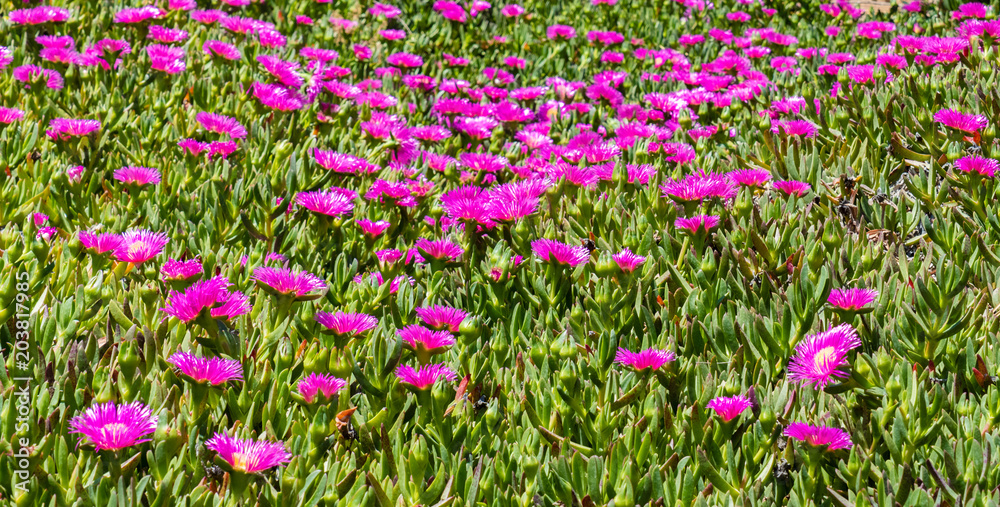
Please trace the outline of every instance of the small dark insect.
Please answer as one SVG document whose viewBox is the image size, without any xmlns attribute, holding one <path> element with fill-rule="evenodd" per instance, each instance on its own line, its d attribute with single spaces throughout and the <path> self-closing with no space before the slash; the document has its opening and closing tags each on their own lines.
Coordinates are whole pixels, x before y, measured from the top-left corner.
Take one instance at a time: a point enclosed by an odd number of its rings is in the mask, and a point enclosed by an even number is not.
<svg viewBox="0 0 1000 507">
<path fill-rule="evenodd" d="M 844 187 L 848 191 L 853 190 L 856 184 L 856 180 L 847 176 L 846 174 L 841 177 L 841 181 Z"/>
<path fill-rule="evenodd" d="M 349 441 L 357 440 L 358 436 L 357 433 L 352 424 L 348 423 L 340 428 L 340 432 L 343 439 Z"/>
<path fill-rule="evenodd" d="M 596 243 L 593 240 L 589 239 L 585 239 L 581 241 L 582 245 L 586 247 L 590 253 L 597 249 Z"/>
<path fill-rule="evenodd" d="M 225 473 L 220 467 L 213 465 L 204 465 L 205 474 L 207 478 L 213 481 L 222 481 L 224 477 Z"/>
<path fill-rule="evenodd" d="M 31 158 L 33 162 L 38 162 L 41 158 L 41 153 L 37 151 L 33 151 L 31 154 Z"/>
<path fill-rule="evenodd" d="M 488 399 L 486 395 L 482 395 L 477 401 L 473 403 L 473 408 L 477 411 L 485 410 L 488 406 Z"/>
</svg>

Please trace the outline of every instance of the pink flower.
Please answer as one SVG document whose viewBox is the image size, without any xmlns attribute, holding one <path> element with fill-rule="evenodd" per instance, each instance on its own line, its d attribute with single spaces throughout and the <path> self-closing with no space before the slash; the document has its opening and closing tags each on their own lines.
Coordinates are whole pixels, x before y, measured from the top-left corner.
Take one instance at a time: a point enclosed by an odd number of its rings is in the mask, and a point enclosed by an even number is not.
<svg viewBox="0 0 1000 507">
<path fill-rule="evenodd" d="M 0 107 L 0 123 L 7 124 L 12 123 L 16 121 L 20 121 L 24 116 L 24 111 L 14 108 L 10 108 Z"/>
<path fill-rule="evenodd" d="M 133 229 L 121 234 L 121 244 L 117 247 L 113 253 L 116 260 L 138 264 L 145 262 L 159 255 L 169 241 L 167 235 L 163 233 L 156 233 L 148 230 L 140 229 Z"/>
<path fill-rule="evenodd" d="M 655 371 L 668 363 L 676 360 L 676 356 L 672 351 L 652 348 L 647 349 L 636 352 L 632 352 L 624 348 L 619 348 L 616 354 L 615 362 L 624 365 L 629 366 L 638 371 L 649 369 Z"/>
<path fill-rule="evenodd" d="M 678 218 L 675 222 L 675 227 L 688 230 L 691 234 L 695 234 L 703 228 L 707 231 L 717 226 L 720 221 L 720 217 L 712 215 L 698 215 L 688 218 Z"/>
<path fill-rule="evenodd" d="M 536 240 L 531 243 L 531 247 L 534 253 L 545 262 L 573 267 L 587 263 L 590 258 L 590 251 L 584 246 L 573 246 L 553 240 L 544 238 Z"/>
<path fill-rule="evenodd" d="M 671 179 L 660 186 L 664 197 L 670 197 L 680 201 L 699 201 L 715 197 L 722 199 L 728 199 L 736 196 L 737 188 L 724 175 L 700 172 L 688 176 L 681 180 L 675 180 Z"/>
<path fill-rule="evenodd" d="M 217 10 L 192 10 L 190 14 L 191 19 L 204 24 L 211 24 L 227 17 L 225 12 Z"/>
<path fill-rule="evenodd" d="M 203 45 L 203 52 L 207 55 L 213 55 L 213 54 L 231 61 L 240 60 L 242 55 L 238 48 L 230 44 L 216 40 L 207 40 Z"/>
<path fill-rule="evenodd" d="M 548 27 L 546 31 L 546 34 L 549 39 L 553 40 L 560 38 L 567 40 L 574 38 L 576 35 L 575 29 L 569 26 L 556 24 Z"/>
<path fill-rule="evenodd" d="M 79 434 L 78 446 L 84 442 L 94 445 L 96 451 L 107 450 L 115 451 L 150 441 L 147 437 L 156 431 L 158 419 L 147 406 L 139 402 L 127 403 L 119 406 L 113 402 L 93 405 L 81 414 L 72 418 L 69 424 L 70 429 L 69 433 Z"/>
<path fill-rule="evenodd" d="M 326 282 L 318 277 L 305 271 L 295 272 L 287 268 L 258 267 L 254 271 L 252 278 L 264 289 L 284 295 L 291 295 L 297 298 L 305 296 L 310 292 L 322 290 L 327 288 Z"/>
<path fill-rule="evenodd" d="M 934 116 L 934 120 L 950 128 L 973 134 L 986 127 L 989 123 L 988 119 L 983 115 L 964 114 L 954 109 L 941 109 Z"/>
<path fill-rule="evenodd" d="M 116 170 L 113 174 L 114 179 L 132 185 L 142 186 L 147 185 L 154 185 L 160 183 L 161 179 L 160 170 L 153 168 L 135 166 L 127 166 Z"/>
<path fill-rule="evenodd" d="M 189 35 L 187 31 L 179 29 L 172 29 L 157 25 L 150 25 L 147 37 L 161 43 L 172 43 L 181 42 L 187 39 Z"/>
<path fill-rule="evenodd" d="M 227 462 L 235 471 L 247 474 L 254 474 L 291 461 L 291 455 L 287 452 L 283 442 L 272 442 L 237 438 L 221 433 L 216 433 L 205 444 L 206 448 L 216 452 L 220 458 Z"/>
<path fill-rule="evenodd" d="M 329 216 L 347 215 L 354 209 L 354 203 L 351 197 L 341 192 L 331 191 L 313 191 L 311 192 L 301 192 L 297 194 L 295 200 L 296 204 L 304 207 L 316 213 Z"/>
<path fill-rule="evenodd" d="M 490 195 L 483 188 L 474 186 L 465 186 L 450 191 L 441 196 L 442 207 L 450 217 L 457 219 L 485 224 L 489 222 L 488 211 L 485 205 Z"/>
<path fill-rule="evenodd" d="M 970 155 L 958 159 L 955 163 L 955 168 L 960 171 L 971 174 L 975 174 L 992 178 L 1000 169 L 1000 165 L 997 160 L 985 158 L 974 155 Z"/>
<path fill-rule="evenodd" d="M 878 291 L 871 289 L 850 288 L 846 289 L 832 289 L 827 302 L 834 307 L 846 310 L 858 310 L 867 305 L 875 301 L 878 295 Z"/>
<path fill-rule="evenodd" d="M 464 252 L 463 248 L 446 239 L 432 241 L 424 238 L 420 238 L 416 241 L 415 245 L 422 255 L 431 258 L 445 260 L 456 261 Z"/>
<path fill-rule="evenodd" d="M 145 48 L 150 60 L 150 65 L 152 69 L 161 71 L 171 75 L 183 72 L 186 68 L 185 58 L 186 54 L 184 48 L 166 46 L 158 44 L 153 44 Z"/>
<path fill-rule="evenodd" d="M 861 342 L 855 330 L 848 324 L 842 324 L 817 334 L 806 336 L 797 347 L 788 367 L 788 379 L 806 384 L 813 384 L 816 390 L 822 389 L 836 378 L 845 378 L 850 375 L 841 369 L 849 364 L 846 358 L 849 351 L 860 346 Z"/>
<path fill-rule="evenodd" d="M 524 13 L 525 11 L 523 7 L 517 4 L 510 4 L 501 8 L 500 12 L 503 16 L 508 18 L 517 17 Z"/>
<path fill-rule="evenodd" d="M 842 449 L 851 449 L 853 445 L 849 434 L 843 430 L 838 428 L 825 426 L 811 426 L 807 424 L 799 422 L 794 422 L 789 424 L 784 433 L 785 436 L 804 442 L 812 446 L 822 447 L 825 446 L 827 450 L 832 451 Z"/>
<path fill-rule="evenodd" d="M 301 109 L 306 103 L 295 93 L 279 85 L 275 85 L 258 82 L 252 83 L 252 90 L 255 97 L 265 106 L 272 109 L 280 111 L 289 111 Z"/>
<path fill-rule="evenodd" d="M 113 21 L 117 23 L 132 24 L 141 23 L 150 19 L 164 17 L 167 13 L 159 8 L 154 6 L 145 6 L 138 8 L 128 8 L 118 11 L 115 15 Z"/>
<path fill-rule="evenodd" d="M 447 348 L 455 344 L 455 340 L 451 333 L 445 330 L 439 331 L 433 331 L 418 325 L 409 325 L 397 331 L 400 337 L 410 349 L 426 354 L 426 357 L 445 352 Z"/>
<path fill-rule="evenodd" d="M 206 383 L 214 386 L 233 381 L 243 381 L 243 371 L 242 364 L 236 360 L 219 357 L 210 358 L 200 357 L 190 353 L 176 352 L 168 360 L 178 371 L 182 375 L 191 379 L 196 383 Z"/>
<path fill-rule="evenodd" d="M 23 65 L 13 69 L 12 73 L 15 80 L 27 83 L 32 83 L 37 81 L 44 82 L 47 88 L 57 90 L 62 89 L 64 85 L 64 81 L 62 75 L 56 70 L 42 68 L 34 65 Z"/>
<path fill-rule="evenodd" d="M 324 403 L 328 402 L 333 398 L 347 385 L 347 381 L 328 374 L 323 374 L 314 372 L 299 381 L 296 387 L 298 394 L 301 395 L 307 404 L 311 404 L 318 400 Z M 318 398 L 319 394 L 323 398 Z"/>
<path fill-rule="evenodd" d="M 347 337 L 355 338 L 376 327 L 378 323 L 378 319 L 370 315 L 362 313 L 346 313 L 337 311 L 336 313 L 318 312 L 315 315 L 314 320 L 334 334 Z"/>
<path fill-rule="evenodd" d="M 715 410 L 717 415 L 726 423 L 742 414 L 748 408 L 752 406 L 750 399 L 744 395 L 739 395 L 730 397 L 717 397 L 711 400 L 705 407 Z"/>
<path fill-rule="evenodd" d="M 773 187 L 778 190 L 788 195 L 794 195 L 798 197 L 801 197 L 808 193 L 811 189 L 811 185 L 807 183 L 795 180 L 782 180 L 774 182 Z"/>
<path fill-rule="evenodd" d="M 467 316 L 467 312 L 461 309 L 438 305 L 426 307 L 419 307 L 414 310 L 418 316 L 427 325 L 433 329 L 438 330 L 446 330 L 457 333 L 461 324 Z"/>
<path fill-rule="evenodd" d="M 780 121 L 776 122 L 775 129 L 779 127 L 786 135 L 803 137 L 808 138 L 815 137 L 818 131 L 818 127 L 814 124 L 806 120 L 788 120 L 786 121 Z"/>
<path fill-rule="evenodd" d="M 82 180 L 83 173 L 86 169 L 82 166 L 72 166 L 67 169 L 67 176 L 70 182 L 76 183 Z"/>
<path fill-rule="evenodd" d="M 725 174 L 729 179 L 741 185 L 753 187 L 761 187 L 773 178 L 767 169 L 750 169 L 743 169 L 735 170 Z"/>
<path fill-rule="evenodd" d="M 402 30 L 388 29 L 379 31 L 379 34 L 383 39 L 392 41 L 405 39 L 406 36 L 406 32 Z"/>
<path fill-rule="evenodd" d="M 631 273 L 645 262 L 646 257 L 635 254 L 627 247 L 620 252 L 612 256 L 612 258 L 623 272 Z"/>
<path fill-rule="evenodd" d="M 121 236 L 109 233 L 95 234 L 88 231 L 80 231 L 79 238 L 84 248 L 91 250 L 97 254 L 101 254 L 113 251 L 120 247 L 122 240 Z"/>
<path fill-rule="evenodd" d="M 386 63 L 398 67 L 415 68 L 423 65 L 423 59 L 419 56 L 408 53 L 399 52 L 389 55 L 386 59 Z"/>
<path fill-rule="evenodd" d="M 202 264 L 199 259 L 191 259 L 187 261 L 180 261 L 170 258 L 161 268 L 161 274 L 165 281 L 184 280 L 202 274 L 203 270 Z"/>
<path fill-rule="evenodd" d="M 373 238 L 381 235 L 391 226 L 390 222 L 382 220 L 372 221 L 365 219 L 360 220 L 355 220 L 359 227 L 365 235 Z"/>
<path fill-rule="evenodd" d="M 233 139 L 239 139 L 245 137 L 247 134 L 245 127 L 239 123 L 236 119 L 219 114 L 204 112 L 198 112 L 195 118 L 202 127 L 211 132 L 228 135 Z"/>
<path fill-rule="evenodd" d="M 69 12 L 66 8 L 47 6 L 39 6 L 29 9 L 13 10 L 9 12 L 9 19 L 12 23 L 22 25 L 34 25 L 52 22 L 63 22 L 69 19 Z"/>
<path fill-rule="evenodd" d="M 251 308 L 249 301 L 242 292 L 227 290 L 232 285 L 225 277 L 219 276 L 214 278 L 198 282 L 190 286 L 183 292 L 171 291 L 164 308 L 159 309 L 167 314 L 175 317 L 184 322 L 190 322 L 197 318 L 202 311 L 207 310 L 211 318 L 228 320 L 250 312 Z"/>
<path fill-rule="evenodd" d="M 209 145 L 206 143 L 202 143 L 194 139 L 187 138 L 177 142 L 177 145 L 181 148 L 189 153 L 193 156 L 197 156 L 201 153 L 209 149 Z"/>
<path fill-rule="evenodd" d="M 398 379 L 403 383 L 408 384 L 419 390 L 425 390 L 431 386 L 440 379 L 447 381 L 454 381 L 457 377 L 456 373 L 445 365 L 441 364 L 426 364 L 419 368 L 419 370 L 407 365 L 401 365 L 397 367 L 396 374 Z"/>
<path fill-rule="evenodd" d="M 389 19 L 397 17 L 402 14 L 402 10 L 395 6 L 387 4 L 376 2 L 368 11 L 369 14 L 373 16 L 383 16 Z"/>
</svg>

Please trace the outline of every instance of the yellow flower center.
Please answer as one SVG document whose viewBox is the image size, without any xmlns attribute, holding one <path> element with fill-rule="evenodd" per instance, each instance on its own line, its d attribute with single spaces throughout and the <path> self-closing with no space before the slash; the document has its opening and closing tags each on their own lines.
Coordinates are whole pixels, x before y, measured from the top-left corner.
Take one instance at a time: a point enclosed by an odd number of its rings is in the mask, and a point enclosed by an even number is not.
<svg viewBox="0 0 1000 507">
<path fill-rule="evenodd" d="M 242 453 L 233 453 L 232 458 L 232 465 L 233 469 L 239 471 L 244 472 L 247 470 L 248 464 L 247 456 Z"/>
<path fill-rule="evenodd" d="M 143 241 L 139 240 L 134 242 L 129 245 L 128 251 L 130 255 L 135 255 L 141 250 L 147 247 L 147 244 Z"/>
<path fill-rule="evenodd" d="M 823 370 L 827 369 L 830 362 L 836 355 L 836 347 L 825 347 L 817 352 L 814 357 L 814 367 L 818 370 Z"/>
</svg>

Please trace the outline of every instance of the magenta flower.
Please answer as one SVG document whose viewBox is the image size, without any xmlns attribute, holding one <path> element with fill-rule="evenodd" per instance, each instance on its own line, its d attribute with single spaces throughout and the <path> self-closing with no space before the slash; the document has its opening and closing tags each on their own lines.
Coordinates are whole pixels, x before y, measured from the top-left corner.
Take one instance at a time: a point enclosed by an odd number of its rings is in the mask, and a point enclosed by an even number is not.
<svg viewBox="0 0 1000 507">
<path fill-rule="evenodd" d="M 22 25 L 34 25 L 52 22 L 63 22 L 69 19 L 69 12 L 66 8 L 47 6 L 40 6 L 28 9 L 13 10 L 9 12 L 9 19 L 12 23 Z"/>
<path fill-rule="evenodd" d="M 451 333 L 447 331 L 434 331 L 418 325 L 408 325 L 396 332 L 409 348 L 417 352 L 418 356 L 422 356 L 420 361 L 424 364 L 431 355 L 442 353 L 449 347 L 455 344 L 455 340 Z"/>
<path fill-rule="evenodd" d="M 747 396 L 741 395 L 729 397 L 716 397 L 707 404 L 707 408 L 715 410 L 717 415 L 726 423 L 742 414 L 748 408 L 753 405 Z"/>
<path fill-rule="evenodd" d="M 176 352 L 168 360 L 178 371 L 182 375 L 189 378 L 196 383 L 207 384 L 214 386 L 231 381 L 243 381 L 243 371 L 242 364 L 236 360 L 219 357 L 210 358 L 200 357 L 190 353 Z"/>
<path fill-rule="evenodd" d="M 488 192 L 483 188 L 475 186 L 465 186 L 450 191 L 441 196 L 442 207 L 449 216 L 456 219 L 485 224 L 489 222 L 488 211 L 485 206 L 489 196 Z"/>
<path fill-rule="evenodd" d="M 1000 169 L 1000 164 L 997 160 L 985 158 L 974 155 L 970 155 L 958 159 L 955 163 L 955 168 L 960 171 L 970 174 L 975 174 L 992 178 Z"/>
<path fill-rule="evenodd" d="M 186 54 L 184 48 L 153 44 L 145 48 L 150 61 L 150 66 L 152 69 L 164 72 L 168 74 L 176 74 L 186 70 L 186 64 L 185 60 Z"/>
<path fill-rule="evenodd" d="M 676 360 L 676 356 L 673 352 L 669 350 L 650 348 L 636 352 L 632 352 L 627 349 L 620 347 L 616 353 L 615 362 L 631 367 L 638 371 L 649 369 L 655 371 L 668 363 Z"/>
<path fill-rule="evenodd" d="M 82 414 L 74 417 L 70 422 L 70 433 L 79 433 L 78 446 L 85 442 L 94 445 L 96 451 L 107 450 L 114 451 L 136 445 L 151 440 L 144 437 L 156 431 L 158 419 L 147 406 L 139 402 L 126 403 L 120 406 L 111 401 L 106 403 L 93 405 Z"/>
<path fill-rule="evenodd" d="M 942 109 L 933 116 L 935 121 L 942 124 L 947 127 L 968 133 L 973 134 L 986 127 L 989 123 L 988 119 L 983 115 L 965 114 L 953 109 Z"/>
<path fill-rule="evenodd" d="M 133 229 L 121 234 L 121 243 L 115 250 L 113 254 L 116 260 L 138 264 L 149 260 L 155 257 L 161 253 L 169 240 L 165 233 L 156 233 L 151 231 L 140 229 Z"/>
<path fill-rule="evenodd" d="M 720 221 L 720 217 L 712 215 L 699 215 L 688 218 L 679 218 L 674 222 L 675 227 L 688 230 L 691 234 L 695 234 L 703 228 L 706 231 L 710 230 L 718 225 Z"/>
<path fill-rule="evenodd" d="M 814 124 L 806 120 L 789 120 L 776 122 L 774 129 L 780 128 L 786 135 L 809 138 L 815 137 L 818 131 L 818 127 Z"/>
<path fill-rule="evenodd" d="M 299 381 L 296 387 L 298 393 L 308 405 L 318 401 L 327 402 L 338 395 L 339 391 L 347 385 L 347 381 L 328 374 L 322 374 L 314 372 Z M 318 398 L 320 394 L 322 398 Z"/>
<path fill-rule="evenodd" d="M 390 222 L 382 220 L 374 221 L 364 219 L 362 220 L 356 220 L 358 226 L 366 236 L 373 238 L 377 237 L 384 233 L 391 226 Z"/>
<path fill-rule="evenodd" d="M 612 258 L 623 272 L 631 273 L 645 262 L 646 257 L 635 254 L 630 249 L 626 247 L 619 253 L 612 255 Z"/>
<path fill-rule="evenodd" d="M 252 86 L 252 90 L 255 97 L 266 107 L 280 111 L 290 111 L 300 109 L 305 105 L 304 101 L 295 93 L 279 85 L 275 85 L 258 82 L 254 82 Z"/>
<path fill-rule="evenodd" d="M 23 65 L 13 69 L 12 76 L 18 81 L 27 83 L 31 83 L 37 81 L 44 81 L 47 88 L 57 90 L 64 88 L 64 81 L 62 76 L 58 71 L 51 69 L 47 69 L 33 65 Z"/>
<path fill-rule="evenodd" d="M 247 136 L 247 129 L 234 118 L 219 114 L 204 112 L 199 112 L 196 116 L 196 121 L 202 125 L 202 127 L 211 132 L 227 135 L 233 139 L 239 139 Z"/>
<path fill-rule="evenodd" d="M 546 31 L 547 38 L 552 39 L 550 40 L 561 39 L 568 40 L 574 38 L 576 35 L 575 29 L 569 26 L 556 24 L 548 27 Z"/>
<path fill-rule="evenodd" d="M 869 304 L 875 301 L 878 295 L 877 291 L 873 289 L 847 288 L 849 289 L 832 289 L 827 302 L 832 306 L 840 309 L 856 311 Z"/>
<path fill-rule="evenodd" d="M 79 238 L 83 246 L 97 254 L 113 251 L 119 248 L 122 243 L 122 237 L 116 234 L 107 233 L 97 234 L 82 230 L 79 234 Z"/>
<path fill-rule="evenodd" d="M 457 374 L 447 366 L 442 364 L 427 364 L 417 369 L 407 365 L 399 365 L 396 370 L 397 378 L 403 383 L 408 384 L 419 390 L 425 390 L 431 386 L 440 379 L 447 381 L 453 381 L 457 378 Z"/>
<path fill-rule="evenodd" d="M 545 262 L 575 267 L 582 264 L 586 264 L 590 258 L 590 251 L 584 246 L 573 246 L 553 240 L 544 238 L 536 240 L 531 243 L 531 247 L 534 253 Z"/>
<path fill-rule="evenodd" d="M 372 7 L 368 9 L 368 13 L 373 16 L 383 16 L 389 19 L 397 17 L 402 14 L 402 10 L 395 6 L 378 2 L 376 2 Z"/>
<path fill-rule="evenodd" d="M 511 223 L 534 214 L 537 210 L 539 205 L 539 198 L 548 188 L 548 182 L 544 180 L 526 180 L 504 184 L 496 187 L 488 194 L 486 206 L 490 219 L 504 223 Z"/>
<path fill-rule="evenodd" d="M 157 25 L 150 25 L 148 32 L 147 37 L 161 43 L 174 43 L 181 42 L 187 39 L 189 35 L 187 31 L 179 29 L 173 29 Z"/>
<path fill-rule="evenodd" d="M 127 184 L 140 186 L 149 185 L 154 185 L 160 183 L 161 179 L 160 170 L 153 168 L 135 166 L 127 166 L 116 170 L 113 174 L 114 179 Z"/>
<path fill-rule="evenodd" d="M 436 330 L 447 330 L 457 333 L 461 324 L 467 316 L 467 312 L 461 309 L 440 305 L 416 308 L 415 311 L 419 318 L 428 326 Z"/>
<path fill-rule="evenodd" d="M 213 437 L 205 443 L 206 448 L 216 452 L 218 456 L 229 464 L 234 471 L 249 474 L 260 472 L 286 463 L 291 460 L 291 455 L 286 450 L 283 442 L 273 442 L 232 437 L 223 433 L 215 433 Z"/>
<path fill-rule="evenodd" d="M 788 366 L 788 379 L 806 384 L 813 384 L 818 391 L 833 381 L 835 377 L 845 378 L 850 375 L 840 369 L 849 365 L 846 356 L 849 351 L 860 346 L 861 342 L 855 330 L 848 324 L 842 324 L 817 334 L 806 336 L 800 344 L 796 347 L 796 351 Z"/>
<path fill-rule="evenodd" d="M 203 270 L 202 264 L 199 259 L 191 259 L 187 261 L 180 261 L 170 258 L 161 268 L 161 274 L 165 281 L 185 280 L 194 276 L 202 274 Z"/>
<path fill-rule="evenodd" d="M 715 197 L 722 199 L 729 199 L 736 195 L 737 189 L 725 175 L 700 172 L 688 176 L 681 180 L 669 180 L 660 186 L 664 197 L 669 197 L 681 201 L 699 201 Z"/>
<path fill-rule="evenodd" d="M 336 335 L 353 338 L 357 337 L 370 330 L 375 328 L 378 323 L 378 319 L 373 316 L 361 313 L 346 313 L 337 311 L 336 313 L 318 312 L 315 315 L 314 320 L 329 330 Z"/>
<path fill-rule="evenodd" d="M 263 288 L 269 292 L 274 292 L 285 295 L 291 295 L 297 298 L 304 296 L 311 292 L 327 288 L 326 282 L 318 277 L 305 271 L 295 272 L 287 268 L 257 267 L 252 277 Z"/>
<path fill-rule="evenodd" d="M 354 202 L 349 196 L 341 192 L 331 191 L 315 191 L 311 192 L 301 192 L 296 195 L 295 203 L 309 210 L 323 215 L 332 216 L 345 215 L 350 213 L 354 208 Z"/>
<path fill-rule="evenodd" d="M 194 320 L 206 309 L 211 317 L 217 319 L 231 319 L 249 313 L 251 309 L 249 301 L 242 292 L 227 290 L 232 285 L 225 277 L 219 276 L 214 278 L 198 282 L 190 286 L 183 292 L 171 291 L 166 302 L 165 307 L 160 310 L 169 315 L 173 316 L 186 323 Z"/>
<path fill-rule="evenodd" d="M 434 241 L 423 238 L 419 238 L 414 245 L 420 252 L 424 256 L 436 259 L 454 261 L 458 260 L 465 251 L 462 247 L 453 243 L 449 239 L 434 240 Z"/>
<path fill-rule="evenodd" d="M 794 195 L 798 197 L 801 197 L 808 193 L 811 189 L 811 185 L 807 183 L 795 180 L 780 180 L 773 183 L 774 188 L 788 195 Z"/>
<path fill-rule="evenodd" d="M 826 450 L 832 451 L 842 449 L 851 449 L 853 445 L 849 434 L 843 430 L 838 428 L 825 426 L 813 426 L 799 422 L 794 422 L 789 424 L 784 433 L 785 436 L 804 442 L 811 446 L 822 447 L 826 446 Z"/>
<path fill-rule="evenodd" d="M 517 17 L 524 13 L 525 9 L 521 6 L 517 4 L 510 4 L 501 8 L 500 12 L 503 16 L 508 18 Z"/>
<path fill-rule="evenodd" d="M 416 55 L 401 52 L 389 55 L 386 59 L 386 63 L 393 66 L 398 67 L 412 68 L 421 67 L 423 64 L 423 59 Z"/>
<path fill-rule="evenodd" d="M 217 40 L 208 40 L 202 45 L 203 52 L 207 55 L 216 55 L 230 61 L 240 60 L 242 55 L 238 48 L 233 45 Z"/>
<path fill-rule="evenodd" d="M 755 187 L 761 187 L 773 178 L 768 170 L 761 169 L 739 169 L 724 174 L 733 181 L 741 185 Z"/>
<path fill-rule="evenodd" d="M 0 123 L 7 124 L 12 123 L 16 121 L 20 121 L 24 116 L 24 111 L 14 108 L 10 108 L 0 107 Z"/>
<path fill-rule="evenodd" d="M 72 137 L 80 137 L 85 136 L 100 129 L 101 125 L 100 121 L 96 120 L 56 118 L 50 121 L 50 128 L 45 133 L 54 140 L 66 140 Z"/>
<path fill-rule="evenodd" d="M 128 8 L 118 11 L 115 15 L 113 21 L 116 23 L 130 24 L 141 23 L 150 19 L 164 17 L 167 13 L 159 8 L 154 6 L 145 6 L 138 8 Z"/>
</svg>

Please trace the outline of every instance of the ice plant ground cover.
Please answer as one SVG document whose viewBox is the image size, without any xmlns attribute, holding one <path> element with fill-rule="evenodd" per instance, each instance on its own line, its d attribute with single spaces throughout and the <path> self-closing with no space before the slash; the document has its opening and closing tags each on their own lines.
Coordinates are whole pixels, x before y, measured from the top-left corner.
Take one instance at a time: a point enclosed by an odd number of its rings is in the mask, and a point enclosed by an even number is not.
<svg viewBox="0 0 1000 507">
<path fill-rule="evenodd" d="M 426 505 L 994 505 L 1000 502 L 999 287 L 998 155 L 1000 24 L 992 7 L 977 3 L 908 1 L 876 14 L 840 2 L 733 0 L 408 1 L 161 0 L 156 2 L 0 2 L 0 354 L 0 504 L 21 506 Z"/>
</svg>

